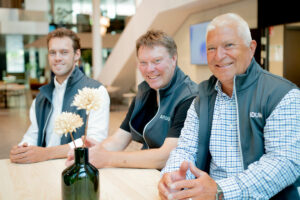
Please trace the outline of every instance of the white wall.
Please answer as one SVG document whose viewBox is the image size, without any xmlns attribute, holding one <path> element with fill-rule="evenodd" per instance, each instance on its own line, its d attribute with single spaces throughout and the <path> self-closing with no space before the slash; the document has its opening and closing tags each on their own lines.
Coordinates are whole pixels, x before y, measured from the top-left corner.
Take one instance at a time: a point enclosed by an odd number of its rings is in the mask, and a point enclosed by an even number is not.
<svg viewBox="0 0 300 200">
<path fill-rule="evenodd" d="M 284 30 L 284 26 L 282 25 L 277 25 L 279 26 L 275 26 L 271 27 L 269 37 L 269 48 L 270 52 L 269 57 L 269 71 L 274 74 L 281 76 L 283 76 L 283 58 Z"/>
<path fill-rule="evenodd" d="M 25 0 L 25 10 L 30 10 L 43 11 L 48 12 L 49 6 L 48 0 Z"/>
<path fill-rule="evenodd" d="M 100 81 L 105 85 L 120 87 L 119 93 L 128 92 L 131 88 L 135 86 L 136 80 L 136 67 L 135 44 L 136 40 L 149 29 L 159 29 L 164 31 L 168 34 L 173 36 L 191 14 L 202 11 L 215 8 L 222 5 L 230 4 L 232 2 L 241 1 L 243 0 L 162 0 L 143 0 L 139 6 L 135 15 L 131 18 L 106 62 L 98 79 Z"/>
<path fill-rule="evenodd" d="M 25 34 L 40 35 L 47 34 L 48 32 L 49 26 L 47 18 L 47 13 L 42 11 L 28 10 L 15 9 L 7 8 L 0 8 L 0 34 Z"/>
<path fill-rule="evenodd" d="M 248 23 L 251 29 L 257 27 L 257 0 L 243 0 L 238 2 L 229 4 L 224 6 L 221 6 L 217 8 L 204 11 L 190 15 L 188 19 L 184 23 L 174 36 L 174 38 L 178 48 L 178 64 L 185 73 L 191 77 L 191 79 L 197 83 L 199 83 L 204 80 L 208 79 L 211 73 L 207 65 L 200 66 L 191 64 L 190 59 L 190 46 L 189 35 L 190 35 L 189 31 L 190 25 L 212 20 L 212 19 L 218 15 L 223 14 L 230 12 L 236 13 L 242 16 Z"/>
</svg>

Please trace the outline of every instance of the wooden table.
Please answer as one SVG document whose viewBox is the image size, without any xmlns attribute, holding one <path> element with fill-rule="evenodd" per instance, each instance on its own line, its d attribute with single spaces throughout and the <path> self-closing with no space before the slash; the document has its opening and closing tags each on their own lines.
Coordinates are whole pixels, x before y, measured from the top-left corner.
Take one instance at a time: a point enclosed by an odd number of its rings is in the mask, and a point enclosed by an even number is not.
<svg viewBox="0 0 300 200">
<path fill-rule="evenodd" d="M 7 95 L 6 84 L 2 81 L 0 81 L 0 101 L 3 97 L 4 107 L 7 108 Z"/>
<path fill-rule="evenodd" d="M 66 168 L 64 164 L 65 159 L 50 160 L 45 162 L 30 164 L 12 164 L 8 159 L 0 160 L 0 200 L 61 200 L 61 172 Z M 159 200 L 157 185 L 160 178 L 159 170 L 149 169 L 137 169 L 115 168 L 107 168 L 105 169 L 100 169 L 100 200 Z"/>
<path fill-rule="evenodd" d="M 14 83 L 8 83 L 0 82 L 0 97 L 3 96 L 4 100 L 4 107 L 7 108 L 8 108 L 8 97 L 11 96 L 17 96 L 24 95 L 25 93 L 25 85 L 21 85 Z"/>
</svg>

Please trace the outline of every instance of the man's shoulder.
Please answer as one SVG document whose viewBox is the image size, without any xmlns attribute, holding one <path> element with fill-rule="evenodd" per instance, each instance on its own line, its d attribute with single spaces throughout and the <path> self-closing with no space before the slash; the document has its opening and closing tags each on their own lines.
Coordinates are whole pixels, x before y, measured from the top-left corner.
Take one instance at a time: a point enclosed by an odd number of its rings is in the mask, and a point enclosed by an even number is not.
<svg viewBox="0 0 300 200">
<path fill-rule="evenodd" d="M 204 94 L 208 95 L 215 91 L 214 87 L 215 87 L 217 80 L 218 79 L 214 76 L 212 76 L 207 80 L 205 80 L 199 83 L 198 86 L 198 91 L 200 94 Z"/>
<path fill-rule="evenodd" d="M 287 84 L 291 86 L 295 86 L 295 84 L 288 80 L 282 77 L 269 72 L 265 70 L 262 70 L 262 74 L 261 78 L 265 79 L 266 80 L 271 82 L 276 83 L 276 82 L 282 84 L 282 83 Z"/>
<path fill-rule="evenodd" d="M 258 81 L 260 82 L 257 84 L 264 88 L 268 88 L 268 91 L 272 92 L 274 91 L 283 90 L 288 91 L 292 89 L 297 88 L 299 89 L 295 84 L 288 80 L 282 77 L 271 73 L 267 71 L 263 70 L 263 71 Z"/>
<path fill-rule="evenodd" d="M 177 66 L 175 71 L 176 73 L 172 76 L 176 76 L 172 78 L 170 87 L 169 88 L 170 92 L 174 93 L 181 93 L 190 94 L 188 95 L 194 96 L 197 94 L 198 88 L 197 83 L 190 79 L 191 78 L 187 75 Z"/>
<path fill-rule="evenodd" d="M 192 95 L 196 95 L 198 91 L 198 84 L 193 81 L 188 77 L 185 80 L 179 84 L 179 87 L 183 88 L 183 91 L 187 91 Z"/>
<path fill-rule="evenodd" d="M 100 87 L 101 83 L 98 81 L 88 77 L 81 71 L 80 71 L 78 67 L 75 67 L 74 71 L 73 72 L 69 78 L 68 80 L 67 87 L 76 87 L 80 88 L 85 87 Z"/>
<path fill-rule="evenodd" d="M 46 98 L 50 98 L 50 96 L 51 96 L 54 89 L 54 83 L 52 82 L 49 83 L 40 87 L 39 90 L 40 91 L 36 96 L 36 101 L 39 101 Z"/>
<path fill-rule="evenodd" d="M 80 81 L 84 88 L 85 87 L 99 87 L 103 84 L 98 81 L 89 77 L 85 76 L 84 75 L 81 81 Z"/>
</svg>

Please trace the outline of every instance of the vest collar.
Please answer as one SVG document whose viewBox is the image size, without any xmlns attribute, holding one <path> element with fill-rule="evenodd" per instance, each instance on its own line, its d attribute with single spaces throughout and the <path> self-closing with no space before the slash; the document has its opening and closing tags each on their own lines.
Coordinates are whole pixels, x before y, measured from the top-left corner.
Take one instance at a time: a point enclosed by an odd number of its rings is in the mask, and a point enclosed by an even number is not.
<svg viewBox="0 0 300 200">
<path fill-rule="evenodd" d="M 252 58 L 251 62 L 247 69 L 245 73 L 243 74 L 236 75 L 236 81 L 235 79 L 236 85 L 236 91 L 238 92 L 243 90 L 247 88 L 255 82 L 258 78 L 260 73 L 261 73 L 262 69 L 258 63 L 256 62 L 254 58 Z"/>
<path fill-rule="evenodd" d="M 174 86 L 177 84 L 174 84 L 178 81 L 183 81 L 183 79 L 185 76 L 183 72 L 182 72 L 178 66 L 176 66 L 174 70 L 174 74 L 171 80 L 167 85 L 166 87 L 159 89 L 159 93 L 161 97 L 169 95 L 175 88 Z M 140 89 L 143 93 L 147 91 L 152 89 L 153 90 L 148 84 L 146 81 L 143 81 L 139 86 L 139 91 Z"/>
<path fill-rule="evenodd" d="M 69 87 L 71 87 L 81 79 L 84 75 L 79 69 L 78 67 L 75 67 L 72 73 L 69 77 L 67 83 L 66 90 Z M 52 97 L 53 91 L 55 87 L 54 81 L 54 77 L 52 77 L 50 83 L 44 86 L 43 86 L 39 89 L 42 94 L 51 102 L 52 102 Z"/>
<path fill-rule="evenodd" d="M 56 79 L 54 76 L 54 80 L 53 78 L 54 82 L 54 84 L 56 89 L 65 88 L 67 84 L 67 83 L 69 76 L 67 79 L 63 81 L 64 82 L 60 84 Z"/>
<path fill-rule="evenodd" d="M 240 74 L 235 76 L 235 81 L 236 85 L 235 85 L 237 93 L 247 88 L 253 84 L 258 78 L 260 73 L 262 72 L 262 68 L 260 66 L 255 60 L 254 58 L 253 58 L 245 73 L 244 74 Z M 199 90 L 199 92 L 208 95 L 206 96 L 212 95 L 215 91 L 216 93 L 215 86 L 217 82 L 217 79 L 213 74 L 207 82 L 203 82 L 204 87 L 200 87 Z"/>
</svg>

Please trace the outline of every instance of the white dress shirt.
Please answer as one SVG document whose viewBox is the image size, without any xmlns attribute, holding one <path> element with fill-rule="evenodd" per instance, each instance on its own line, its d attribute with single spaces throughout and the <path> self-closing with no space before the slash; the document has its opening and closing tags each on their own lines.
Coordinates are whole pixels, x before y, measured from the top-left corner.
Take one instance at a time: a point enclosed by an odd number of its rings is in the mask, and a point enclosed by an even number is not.
<svg viewBox="0 0 300 200">
<path fill-rule="evenodd" d="M 103 102 L 102 101 L 101 106 L 97 111 L 92 110 L 89 115 L 89 119 L 87 132 L 87 136 L 95 140 L 100 142 L 106 138 L 108 133 L 109 115 L 110 99 L 107 91 L 105 87 L 101 85 L 99 89 L 101 93 Z M 61 84 L 57 83 L 56 78 L 54 78 L 55 89 L 53 91 L 53 95 L 52 99 L 53 105 L 53 111 L 50 116 L 49 121 L 46 128 L 46 139 L 45 137 L 47 147 L 60 145 L 62 135 L 59 135 L 54 132 L 54 125 L 55 119 L 62 111 L 62 107 L 63 99 L 68 79 L 67 79 Z M 26 142 L 29 145 L 37 145 L 38 133 L 38 128 L 35 110 L 35 99 L 34 99 L 31 106 L 30 111 L 30 118 L 31 124 L 24 136 L 22 140 L 19 144 L 19 146 Z M 77 147 L 82 145 L 82 140 L 79 138 L 75 140 L 75 142 Z M 73 142 L 70 142 L 69 144 L 71 148 L 75 148 Z"/>
</svg>

